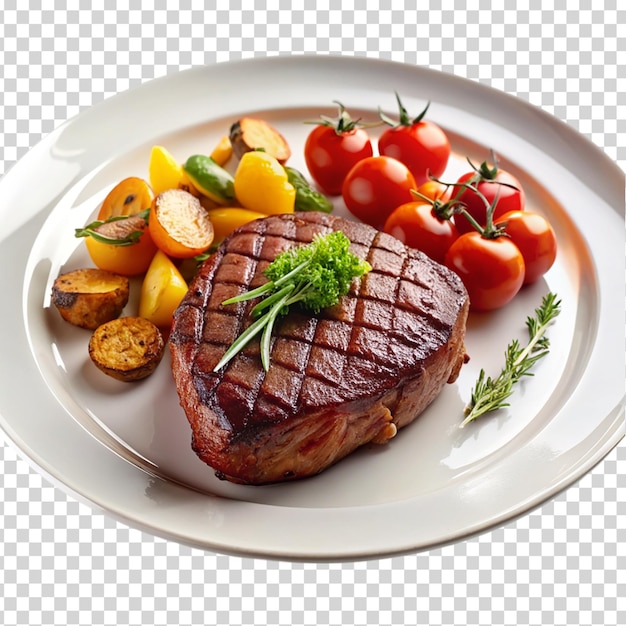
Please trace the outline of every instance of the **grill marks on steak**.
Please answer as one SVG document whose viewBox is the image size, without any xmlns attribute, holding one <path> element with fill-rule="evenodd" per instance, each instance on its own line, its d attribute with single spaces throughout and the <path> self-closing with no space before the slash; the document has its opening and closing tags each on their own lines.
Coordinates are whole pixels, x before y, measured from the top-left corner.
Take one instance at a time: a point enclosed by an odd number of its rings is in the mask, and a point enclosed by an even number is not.
<svg viewBox="0 0 626 626">
<path fill-rule="evenodd" d="M 199 456 L 230 480 L 254 483 L 274 481 L 316 473 L 367 441 L 385 439 L 402 426 L 411 421 L 438 394 L 445 382 L 455 380 L 464 357 L 463 341 L 468 302 L 465 290 L 457 276 L 394 238 L 362 224 L 320 212 L 274 216 L 248 224 L 233 234 L 201 268 L 176 314 L 171 339 L 174 376 L 179 394 L 193 431 L 193 446 Z M 315 316 L 295 311 L 281 319 L 275 328 L 269 372 L 262 371 L 258 341 L 253 341 L 219 373 L 211 371 L 228 347 L 251 321 L 248 313 L 256 301 L 221 306 L 222 301 L 266 282 L 262 271 L 283 250 L 310 242 L 317 233 L 323 234 L 340 229 L 350 238 L 352 251 L 369 262 L 373 269 L 354 284 L 340 302 Z"/>
</svg>

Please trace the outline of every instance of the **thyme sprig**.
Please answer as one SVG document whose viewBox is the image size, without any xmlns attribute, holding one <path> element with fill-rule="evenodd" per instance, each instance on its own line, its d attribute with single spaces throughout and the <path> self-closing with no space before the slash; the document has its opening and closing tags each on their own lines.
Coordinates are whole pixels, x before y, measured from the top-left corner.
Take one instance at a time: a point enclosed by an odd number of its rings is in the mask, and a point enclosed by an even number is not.
<svg viewBox="0 0 626 626">
<path fill-rule="evenodd" d="M 509 406 L 508 399 L 513 394 L 513 387 L 522 377 L 535 375 L 530 371 L 536 362 L 548 354 L 550 346 L 549 339 L 545 334 L 548 328 L 559 314 L 561 309 L 561 302 L 554 293 L 550 292 L 543 297 L 541 306 L 535 309 L 535 316 L 529 316 L 526 321 L 529 337 L 528 342 L 523 348 L 517 338 L 510 342 L 505 351 L 505 366 L 495 379 L 486 375 L 484 369 L 481 370 L 473 388 L 470 401 L 465 411 L 465 420 L 460 424 L 461 428 L 484 414 Z"/>
</svg>

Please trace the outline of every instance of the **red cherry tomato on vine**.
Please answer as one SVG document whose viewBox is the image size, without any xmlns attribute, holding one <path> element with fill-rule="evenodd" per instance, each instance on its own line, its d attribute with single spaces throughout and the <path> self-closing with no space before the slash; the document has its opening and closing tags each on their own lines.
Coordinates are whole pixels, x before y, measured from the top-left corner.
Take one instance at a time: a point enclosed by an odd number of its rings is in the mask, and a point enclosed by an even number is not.
<svg viewBox="0 0 626 626">
<path fill-rule="evenodd" d="M 395 208 L 414 199 L 410 191 L 416 187 L 414 178 L 406 166 L 400 162 L 392 158 L 384 156 L 373 156 L 359 161 L 350 171 L 345 178 L 342 188 L 342 196 L 347 209 L 356 217 L 362 221 L 378 229 L 382 228 L 387 218 Z"/>
<path fill-rule="evenodd" d="M 459 275 L 468 292 L 471 310 L 486 311 L 496 309 L 505 305 L 518 293 L 524 281 L 525 269 L 523 257 L 519 249 L 508 237 L 502 236 L 491 239 L 485 238 L 477 231 L 461 235 L 450 247 L 445 257 L 445 265 Z"/>
<path fill-rule="evenodd" d="M 384 232 L 391 234 L 408 246 L 422 251 L 432 259 L 440 263 L 444 262 L 445 255 L 451 245 L 458 237 L 458 231 L 451 220 L 442 219 L 437 216 L 432 205 L 424 201 L 416 201 L 403 204 L 396 208 L 387 219 L 383 227 Z"/>
<path fill-rule="evenodd" d="M 484 196 L 488 204 L 492 205 L 497 196 L 497 202 L 493 216 L 494 221 L 498 219 L 505 213 L 511 211 L 523 211 L 525 207 L 525 194 L 518 179 L 513 175 L 497 167 L 490 168 L 484 161 L 477 171 L 467 172 L 458 179 L 457 183 L 467 183 L 477 188 L 480 194 Z M 482 227 L 486 224 L 486 210 L 485 201 L 473 189 L 456 187 L 457 192 L 453 190 L 452 195 L 465 205 L 466 210 Z M 460 233 L 470 232 L 475 229 L 463 215 L 457 215 L 454 220 Z"/>
<path fill-rule="evenodd" d="M 443 203 L 448 202 L 452 196 L 452 188 L 447 185 L 434 180 L 428 180 L 428 181 L 418 186 L 417 191 L 420 194 L 432 200 L 438 200 Z"/>
<path fill-rule="evenodd" d="M 557 251 L 557 245 L 555 233 L 547 219 L 540 214 L 528 211 L 513 211 L 505 214 L 496 221 L 495 225 L 504 227 L 506 233 L 521 252 L 525 263 L 525 284 L 533 283 L 546 273 L 554 263 Z"/>
<path fill-rule="evenodd" d="M 337 119 L 322 118 L 319 124 L 311 131 L 306 140 L 304 148 L 304 156 L 307 167 L 312 178 L 323 192 L 329 195 L 340 195 L 344 178 L 355 163 L 374 154 L 370 138 L 365 129 L 358 127 L 358 122 L 351 119 L 343 106 L 339 105 L 339 114 Z"/>
<path fill-rule="evenodd" d="M 401 120 L 397 123 L 381 113 L 380 118 L 391 126 L 381 134 L 378 143 L 379 154 L 394 158 L 404 163 L 412 173 L 418 185 L 427 181 L 430 175 L 440 177 L 446 169 L 451 151 L 449 140 L 446 134 L 437 124 L 423 119 L 430 104 L 415 118 L 411 119 L 396 93 Z"/>
</svg>

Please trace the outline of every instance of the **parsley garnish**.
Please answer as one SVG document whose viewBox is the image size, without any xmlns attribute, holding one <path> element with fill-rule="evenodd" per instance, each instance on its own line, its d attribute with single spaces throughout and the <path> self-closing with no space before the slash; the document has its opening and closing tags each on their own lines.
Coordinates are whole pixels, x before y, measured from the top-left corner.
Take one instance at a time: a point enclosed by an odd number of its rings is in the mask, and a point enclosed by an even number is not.
<svg viewBox="0 0 626 626">
<path fill-rule="evenodd" d="M 250 315 L 255 321 L 243 331 L 228 349 L 213 371 L 219 370 L 246 346 L 250 341 L 261 332 L 261 359 L 265 371 L 269 369 L 271 333 L 278 317 L 286 314 L 291 306 L 297 304 L 302 308 L 315 314 L 337 303 L 348 291 L 353 278 L 361 276 L 372 269 L 368 263 L 349 251 L 350 241 L 342 232 L 337 231 L 324 236 L 317 235 L 310 244 L 293 248 L 279 254 L 264 272 L 269 281 L 257 288 L 224 301 L 223 306 L 260 297 L 264 297 L 251 310 Z"/>
</svg>

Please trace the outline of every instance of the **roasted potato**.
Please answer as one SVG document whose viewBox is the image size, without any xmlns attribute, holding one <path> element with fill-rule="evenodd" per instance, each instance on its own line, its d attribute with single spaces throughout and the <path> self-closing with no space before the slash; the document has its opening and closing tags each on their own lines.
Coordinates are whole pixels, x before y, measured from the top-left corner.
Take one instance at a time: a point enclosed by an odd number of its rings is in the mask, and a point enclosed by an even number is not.
<svg viewBox="0 0 626 626">
<path fill-rule="evenodd" d="M 243 117 L 231 125 L 229 136 L 233 152 L 237 158 L 241 158 L 247 151 L 262 150 L 271 155 L 284 165 L 291 156 L 290 146 L 282 134 L 275 128 L 263 120 L 249 117 Z"/>
<path fill-rule="evenodd" d="M 130 286 L 128 277 L 119 275 L 103 270 L 92 268 L 86 268 L 72 271 L 59 275 L 52 285 L 52 302 L 59 312 L 64 320 L 74 325 L 91 330 L 95 329 L 103 323 L 118 318 L 129 299 Z"/>
<path fill-rule="evenodd" d="M 102 324 L 93 333 L 88 346 L 89 355 L 96 367 L 109 376 L 124 382 L 134 382 L 145 378 L 153 373 L 163 357 L 165 344 L 162 334 L 152 322 L 140 317 L 122 317 Z"/>
</svg>

